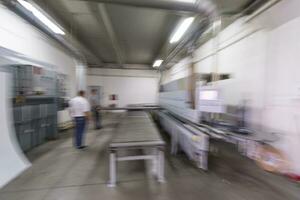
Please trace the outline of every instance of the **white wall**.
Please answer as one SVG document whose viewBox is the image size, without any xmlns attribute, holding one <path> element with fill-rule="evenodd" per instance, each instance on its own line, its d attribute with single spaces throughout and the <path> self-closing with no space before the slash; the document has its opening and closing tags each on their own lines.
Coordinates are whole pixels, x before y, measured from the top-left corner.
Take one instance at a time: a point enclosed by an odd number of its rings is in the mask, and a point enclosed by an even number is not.
<svg viewBox="0 0 300 200">
<path fill-rule="evenodd" d="M 285 141 L 279 145 L 288 153 L 288 156 L 293 163 L 297 163 L 296 168 L 297 172 L 300 173 L 300 163 L 299 159 L 300 145 L 300 76 L 299 78 L 300 70 L 300 59 L 299 55 L 300 49 L 300 41 L 299 37 L 300 31 L 300 16 L 271 31 L 269 36 L 267 72 L 266 81 L 267 81 L 266 88 L 266 95 L 265 122 L 271 130 L 282 132 Z"/>
<path fill-rule="evenodd" d="M 9 181 L 14 178 L 18 175 L 24 170 L 31 165 L 30 164 L 25 157 L 17 144 L 16 139 L 16 135 L 14 134 L 14 130 L 11 123 L 12 119 L 11 113 L 9 111 L 11 106 L 9 100 L 8 102 L 9 88 L 11 86 L 10 82 L 11 78 L 9 74 L 5 72 L 0 71 L 0 82 L 1 80 L 0 89 L 0 121 L 1 119 L 0 128 L 1 130 L 0 135 L 1 139 L 0 140 L 0 163 L 1 161 L 0 170 L 0 188 L 6 184 Z"/>
<path fill-rule="evenodd" d="M 76 87 L 75 80 L 76 80 L 75 61 L 72 56 L 65 52 L 56 42 L 52 40 L 47 36 L 14 13 L 4 6 L 0 4 L 0 17 L 1 21 L 0 26 L 0 46 L 19 53 L 24 55 L 32 59 L 46 63 L 54 66 L 56 71 L 67 74 L 69 79 L 67 82 L 69 96 L 74 96 L 76 91 Z"/>
<path fill-rule="evenodd" d="M 79 72 L 82 71 L 82 65 L 75 60 L 69 53 L 53 40 L 44 34 L 38 29 L 33 26 L 13 12 L 8 9 L 3 5 L 0 4 L 0 17 L 1 21 L 0 26 L 0 46 L 16 52 L 22 54 L 28 58 L 54 66 L 54 70 L 58 72 L 63 73 L 67 75 L 66 88 L 67 86 L 67 95 L 71 97 L 75 96 L 77 92 L 77 86 L 81 87 L 85 85 L 85 82 L 79 81 L 79 85 L 77 80 L 84 80 L 77 75 L 83 74 Z M 66 111 L 61 111 L 58 113 L 60 122 L 70 121 L 70 119 L 66 113 Z M 81 69 L 76 71 L 76 67 L 77 68 Z"/>
<path fill-rule="evenodd" d="M 222 88 L 223 93 L 226 104 L 236 105 L 240 103 L 242 99 L 251 99 L 250 105 L 252 109 L 250 117 L 250 121 L 254 124 L 260 126 L 265 130 L 279 132 L 281 135 L 281 139 L 277 146 L 282 149 L 287 157 L 291 162 L 292 170 L 300 174 L 300 163 L 299 159 L 300 145 L 300 118 L 299 114 L 300 108 L 300 80 L 299 76 L 300 72 L 300 58 L 299 54 L 300 50 L 300 0 L 284 0 L 249 21 L 245 22 L 246 18 L 240 19 L 231 25 L 219 34 L 218 73 L 230 73 L 234 78 L 218 82 L 218 86 Z M 196 72 L 203 73 L 209 73 L 213 72 L 213 41 L 210 40 L 194 52 L 193 61 L 196 65 Z M 168 82 L 188 74 L 183 68 L 187 68 L 189 64 L 182 64 L 187 60 L 185 59 L 164 74 L 164 82 Z M 179 65 L 182 70 L 177 70 Z"/>
<path fill-rule="evenodd" d="M 112 103 L 109 99 L 109 95 L 113 94 L 117 94 L 119 99 L 117 102 L 118 106 L 125 106 L 129 104 L 150 103 L 157 103 L 158 85 L 158 72 L 151 70 L 134 70 L 102 69 L 91 69 L 88 71 L 87 82 L 87 86 L 102 86 L 102 100 L 101 105 L 106 106 Z"/>
<path fill-rule="evenodd" d="M 23 55 L 25 57 L 34 60 L 39 63 L 40 62 L 49 64 L 57 71 L 68 75 L 67 86 L 67 91 L 69 96 L 74 96 L 76 91 L 76 67 L 75 60 L 55 42 L 37 29 L 29 24 L 27 22 L 4 6 L 0 4 L 0 46 Z M 7 76 L 1 74 L 7 74 L 1 72 L 0 79 L 1 77 L 0 97 L 1 105 L 0 103 L 1 118 L 0 149 L 0 187 L 1 187 L 19 174 L 29 166 L 30 164 L 21 152 L 15 139 L 15 134 L 13 129 L 10 125 L 12 121 L 11 114 L 9 111 L 10 104 L 7 102 L 9 97 L 8 95 L 8 91 L 11 86 L 9 85 Z"/>
<path fill-rule="evenodd" d="M 179 79 L 189 76 L 191 73 L 191 72 L 188 66 L 190 66 L 192 62 L 192 58 L 190 57 L 188 57 L 181 60 L 181 61 L 174 65 L 171 69 L 164 72 L 162 76 L 162 84 L 163 84 Z"/>
</svg>

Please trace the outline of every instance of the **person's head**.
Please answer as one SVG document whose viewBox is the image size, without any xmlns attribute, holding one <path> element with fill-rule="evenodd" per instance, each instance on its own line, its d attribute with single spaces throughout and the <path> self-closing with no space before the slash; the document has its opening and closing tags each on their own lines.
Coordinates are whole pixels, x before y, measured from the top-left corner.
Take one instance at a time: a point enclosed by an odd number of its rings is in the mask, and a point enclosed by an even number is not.
<svg viewBox="0 0 300 200">
<path fill-rule="evenodd" d="M 84 97 L 85 95 L 85 91 L 83 90 L 81 90 L 78 92 L 78 96 Z"/>
<path fill-rule="evenodd" d="M 92 95 L 96 95 L 97 94 L 97 90 L 96 89 L 92 89 L 91 93 Z"/>
</svg>

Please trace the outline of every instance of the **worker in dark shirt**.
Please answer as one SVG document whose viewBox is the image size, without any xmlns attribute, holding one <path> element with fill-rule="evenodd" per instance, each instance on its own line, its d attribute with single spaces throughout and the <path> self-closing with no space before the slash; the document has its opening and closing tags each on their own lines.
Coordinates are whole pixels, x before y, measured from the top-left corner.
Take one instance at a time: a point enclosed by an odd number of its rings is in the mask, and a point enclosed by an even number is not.
<svg viewBox="0 0 300 200">
<path fill-rule="evenodd" d="M 101 129 L 101 124 L 100 107 L 99 96 L 97 94 L 97 90 L 95 89 L 94 88 L 91 92 L 90 100 L 91 108 L 93 115 L 95 127 L 95 129 Z"/>
</svg>

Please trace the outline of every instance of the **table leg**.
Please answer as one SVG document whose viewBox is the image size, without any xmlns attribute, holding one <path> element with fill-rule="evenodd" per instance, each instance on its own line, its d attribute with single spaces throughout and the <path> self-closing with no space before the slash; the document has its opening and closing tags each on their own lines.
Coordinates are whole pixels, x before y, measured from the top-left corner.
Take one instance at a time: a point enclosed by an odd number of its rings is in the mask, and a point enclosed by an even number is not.
<svg viewBox="0 0 300 200">
<path fill-rule="evenodd" d="M 157 155 L 152 159 L 152 164 L 151 173 L 156 176 L 158 175 L 158 167 L 157 167 L 159 162 L 158 161 L 157 156 L 158 158 L 157 153 L 158 155 L 157 150 L 158 149 L 154 149 L 153 151 L 153 155 Z"/>
<path fill-rule="evenodd" d="M 108 185 L 108 187 L 115 187 L 116 185 L 116 175 L 117 177 L 116 172 L 116 152 L 112 151 L 110 153 L 109 169 L 109 173 L 110 179 Z"/>
<path fill-rule="evenodd" d="M 159 149 L 158 154 L 158 166 L 157 164 L 158 168 L 158 182 L 165 182 L 164 171 L 164 163 L 165 159 L 164 156 L 164 151 L 163 149 Z"/>
<path fill-rule="evenodd" d="M 208 153 L 205 151 L 201 151 L 197 157 L 198 157 L 197 160 L 197 166 L 202 169 L 205 170 L 209 169 L 208 168 Z"/>
</svg>

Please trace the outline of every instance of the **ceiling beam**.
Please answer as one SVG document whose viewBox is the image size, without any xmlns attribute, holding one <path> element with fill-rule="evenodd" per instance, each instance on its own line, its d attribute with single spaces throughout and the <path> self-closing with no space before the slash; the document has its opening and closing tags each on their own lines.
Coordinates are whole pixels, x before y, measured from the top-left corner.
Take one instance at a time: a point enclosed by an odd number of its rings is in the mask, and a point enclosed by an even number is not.
<svg viewBox="0 0 300 200">
<path fill-rule="evenodd" d="M 118 63 L 105 63 L 102 65 L 93 65 L 91 64 L 87 66 L 90 68 L 101 68 L 118 69 L 133 69 L 138 70 L 136 69 L 141 70 L 158 70 L 154 68 L 150 65 L 144 64 L 123 64 L 122 68 Z"/>
<path fill-rule="evenodd" d="M 216 7 L 214 3 L 209 0 L 201 0 L 189 1 L 169 0 L 79 0 L 81 1 L 85 1 L 101 3 L 116 4 L 124 5 L 128 6 L 141 7 L 148 8 L 161 9 L 179 11 L 183 11 L 192 12 L 210 17 L 212 15 L 217 15 L 216 11 Z"/>
<path fill-rule="evenodd" d="M 180 11 L 192 12 L 198 15 L 197 16 L 207 20 L 208 22 L 212 23 L 216 20 L 219 15 L 218 10 L 216 6 L 212 1 L 208 0 L 200 0 L 190 1 L 158 0 L 80 0 L 85 1 L 101 3 L 116 4 L 128 6 L 148 8 L 160 9 Z M 180 50 L 189 45 L 189 43 L 194 41 L 192 33 L 190 38 L 184 42 L 180 42 L 180 45 L 177 45 L 176 48 L 171 51 L 171 53 L 167 52 L 167 56 L 162 56 L 167 58 L 166 59 L 163 64 L 166 65 L 169 63 L 174 56 L 173 54 L 177 54 Z M 164 54 L 165 48 L 166 50 L 166 45 L 163 44 L 160 54 Z M 201 33 L 201 30 L 196 31 Z M 161 56 L 163 55 L 158 55 Z"/>
<path fill-rule="evenodd" d="M 111 21 L 108 15 L 106 8 L 104 4 L 94 4 L 90 2 L 89 1 L 88 5 L 94 17 L 95 17 L 99 24 L 103 24 L 101 22 L 105 23 L 104 24 L 104 27 L 108 35 L 115 53 L 115 56 L 116 54 L 118 64 L 122 67 L 124 62 L 124 57 L 119 43 L 114 29 L 112 25 Z"/>
<path fill-rule="evenodd" d="M 162 59 L 164 60 L 167 56 L 171 47 L 170 44 L 169 40 L 170 36 L 174 30 L 172 30 L 164 42 L 161 46 L 159 50 L 158 49 L 158 53 L 157 51 L 155 55 L 156 57 L 153 59 Z M 179 21 L 185 18 L 182 16 L 181 15 L 181 19 L 177 20 Z M 178 22 L 177 23 L 178 25 Z"/>
</svg>

